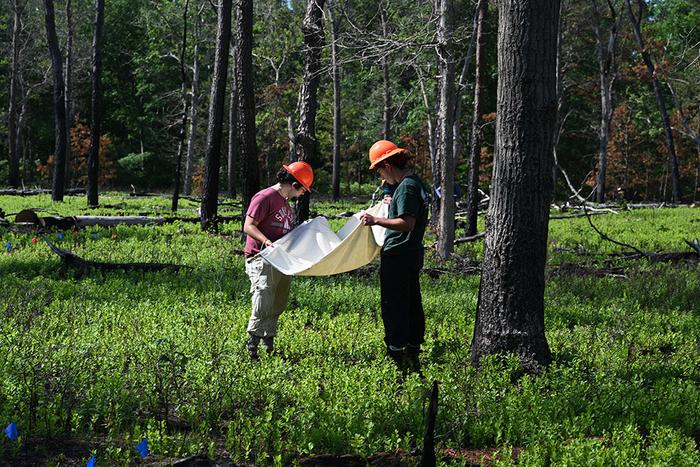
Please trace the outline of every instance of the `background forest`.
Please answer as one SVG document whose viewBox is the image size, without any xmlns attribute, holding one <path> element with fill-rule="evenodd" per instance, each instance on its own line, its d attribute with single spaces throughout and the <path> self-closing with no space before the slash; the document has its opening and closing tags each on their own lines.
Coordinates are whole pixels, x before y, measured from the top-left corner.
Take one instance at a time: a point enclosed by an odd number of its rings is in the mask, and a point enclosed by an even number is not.
<svg viewBox="0 0 700 467">
<path fill-rule="evenodd" d="M 105 8 L 103 64 L 104 116 L 102 124 L 100 186 L 172 191 L 185 89 L 189 110 L 183 181 L 185 195 L 201 191 L 209 98 L 216 34 L 216 8 L 207 0 L 110 0 Z M 414 0 L 346 1 L 327 1 L 324 12 L 325 41 L 318 95 L 317 134 L 320 160 L 314 162 L 320 194 L 331 192 L 334 99 L 330 61 L 331 45 L 336 44 L 342 117 L 340 130 L 340 194 L 351 194 L 368 181 L 365 156 L 371 143 L 383 137 L 393 138 L 413 153 L 420 175 L 431 181 L 431 138 L 435 125 L 438 85 L 435 9 L 431 2 Z M 601 141 L 607 151 L 605 195 L 632 200 L 671 200 L 669 159 L 659 107 L 623 1 L 562 1 L 560 52 L 560 127 L 556 149 L 557 161 L 576 190 L 585 186 L 584 195 L 596 185 Z M 16 114 L 20 184 L 49 186 L 54 146 L 51 65 L 46 44 L 43 3 L 38 0 L 13 0 L 0 3 L 0 152 L 11 154 L 8 132 L 9 112 Z M 645 48 L 650 54 L 668 108 L 677 160 L 682 202 L 697 200 L 700 162 L 700 109 L 697 84 L 700 80 L 700 4 L 694 0 L 648 0 L 640 22 Z M 254 1 L 253 53 L 257 140 L 261 185 L 270 184 L 280 164 L 289 158 L 288 128 L 295 128 L 299 117 L 298 98 L 303 75 L 302 29 L 305 1 Z M 91 58 L 94 12 L 92 0 L 60 0 L 55 3 L 57 32 L 64 64 L 70 143 L 67 187 L 85 187 L 90 137 Z M 470 0 L 455 2 L 455 81 L 457 85 L 456 180 L 466 187 L 474 89 L 474 59 L 465 68 L 465 58 L 470 57 L 475 6 Z M 483 132 L 480 187 L 488 193 L 493 148 L 496 99 L 496 7 L 492 2 L 485 23 L 485 72 L 482 94 Z M 601 89 L 604 72 L 610 87 L 608 139 L 601 139 Z M 9 183 L 9 156 L 0 159 L 0 185 Z M 557 170 L 557 197 L 571 194 L 561 171 Z M 16 101 L 10 110 L 10 80 L 15 75 L 18 84 Z M 223 164 L 230 159 L 225 128 Z M 222 187 L 228 186 L 225 167 L 221 171 Z M 239 181 L 234 179 L 228 194 L 234 194 Z M 185 62 L 184 82 L 179 67 Z"/>
</svg>

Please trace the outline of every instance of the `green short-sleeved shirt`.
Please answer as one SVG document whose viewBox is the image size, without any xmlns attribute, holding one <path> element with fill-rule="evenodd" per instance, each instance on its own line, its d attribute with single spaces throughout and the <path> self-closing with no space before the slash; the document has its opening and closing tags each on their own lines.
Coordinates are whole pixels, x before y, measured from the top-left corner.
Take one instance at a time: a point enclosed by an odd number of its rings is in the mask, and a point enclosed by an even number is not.
<svg viewBox="0 0 700 467">
<path fill-rule="evenodd" d="M 392 197 L 388 212 L 388 219 L 398 218 L 408 214 L 416 218 L 415 228 L 409 232 L 401 232 L 389 229 L 386 230 L 383 252 L 390 254 L 398 254 L 405 251 L 423 250 L 423 239 L 428 217 L 428 193 L 419 177 L 414 174 L 404 178 L 397 187 Z"/>
</svg>

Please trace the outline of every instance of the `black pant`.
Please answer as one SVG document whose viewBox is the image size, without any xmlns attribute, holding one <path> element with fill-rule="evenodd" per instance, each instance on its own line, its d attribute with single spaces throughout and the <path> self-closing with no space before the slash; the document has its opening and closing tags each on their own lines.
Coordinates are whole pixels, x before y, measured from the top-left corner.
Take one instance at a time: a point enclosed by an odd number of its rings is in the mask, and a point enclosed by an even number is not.
<svg viewBox="0 0 700 467">
<path fill-rule="evenodd" d="M 385 332 L 385 344 L 392 347 L 418 346 L 424 342 L 425 320 L 420 289 L 419 273 L 423 265 L 423 249 L 396 254 L 382 253 L 380 269 L 381 303 L 382 316 Z"/>
</svg>

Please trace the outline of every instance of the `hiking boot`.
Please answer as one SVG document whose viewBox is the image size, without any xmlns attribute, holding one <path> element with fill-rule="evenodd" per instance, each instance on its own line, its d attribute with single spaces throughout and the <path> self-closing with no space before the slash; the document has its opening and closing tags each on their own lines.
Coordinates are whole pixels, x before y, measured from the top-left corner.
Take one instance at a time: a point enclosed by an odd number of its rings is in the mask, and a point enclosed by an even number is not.
<svg viewBox="0 0 700 467">
<path fill-rule="evenodd" d="M 420 345 L 416 345 L 408 344 L 405 349 L 408 371 L 417 373 L 418 375 L 422 377 L 421 365 L 419 356 L 421 351 Z"/>
<path fill-rule="evenodd" d="M 246 348 L 250 356 L 251 360 L 255 361 L 259 360 L 258 348 L 261 338 L 261 337 L 250 334 L 246 346 Z"/>
</svg>

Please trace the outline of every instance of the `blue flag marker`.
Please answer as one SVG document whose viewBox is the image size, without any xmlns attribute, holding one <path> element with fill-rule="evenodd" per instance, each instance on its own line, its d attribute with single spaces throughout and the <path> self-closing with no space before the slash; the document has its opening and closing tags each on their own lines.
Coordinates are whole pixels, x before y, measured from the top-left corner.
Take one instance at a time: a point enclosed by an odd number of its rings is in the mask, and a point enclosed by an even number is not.
<svg viewBox="0 0 700 467">
<path fill-rule="evenodd" d="M 144 438 L 136 447 L 136 448 L 140 455 L 144 458 L 148 456 L 149 454 L 147 439 Z"/>
<path fill-rule="evenodd" d="M 61 232 L 59 232 L 58 236 L 59 240 L 63 240 L 63 233 Z"/>
<path fill-rule="evenodd" d="M 91 455 L 90 459 L 88 460 L 87 465 L 86 467 L 95 467 L 95 459 L 94 455 Z"/>
<path fill-rule="evenodd" d="M 95 240 L 98 238 L 98 235 L 95 233 L 92 234 L 92 239 Z"/>
<path fill-rule="evenodd" d="M 10 242 L 7 242 L 5 245 L 6 249 L 9 251 L 11 250 L 12 246 Z"/>
<path fill-rule="evenodd" d="M 15 422 L 13 421 L 5 428 L 4 432 L 8 439 L 12 440 L 13 441 L 17 439 L 18 437 L 18 432 L 17 427 Z"/>
</svg>

